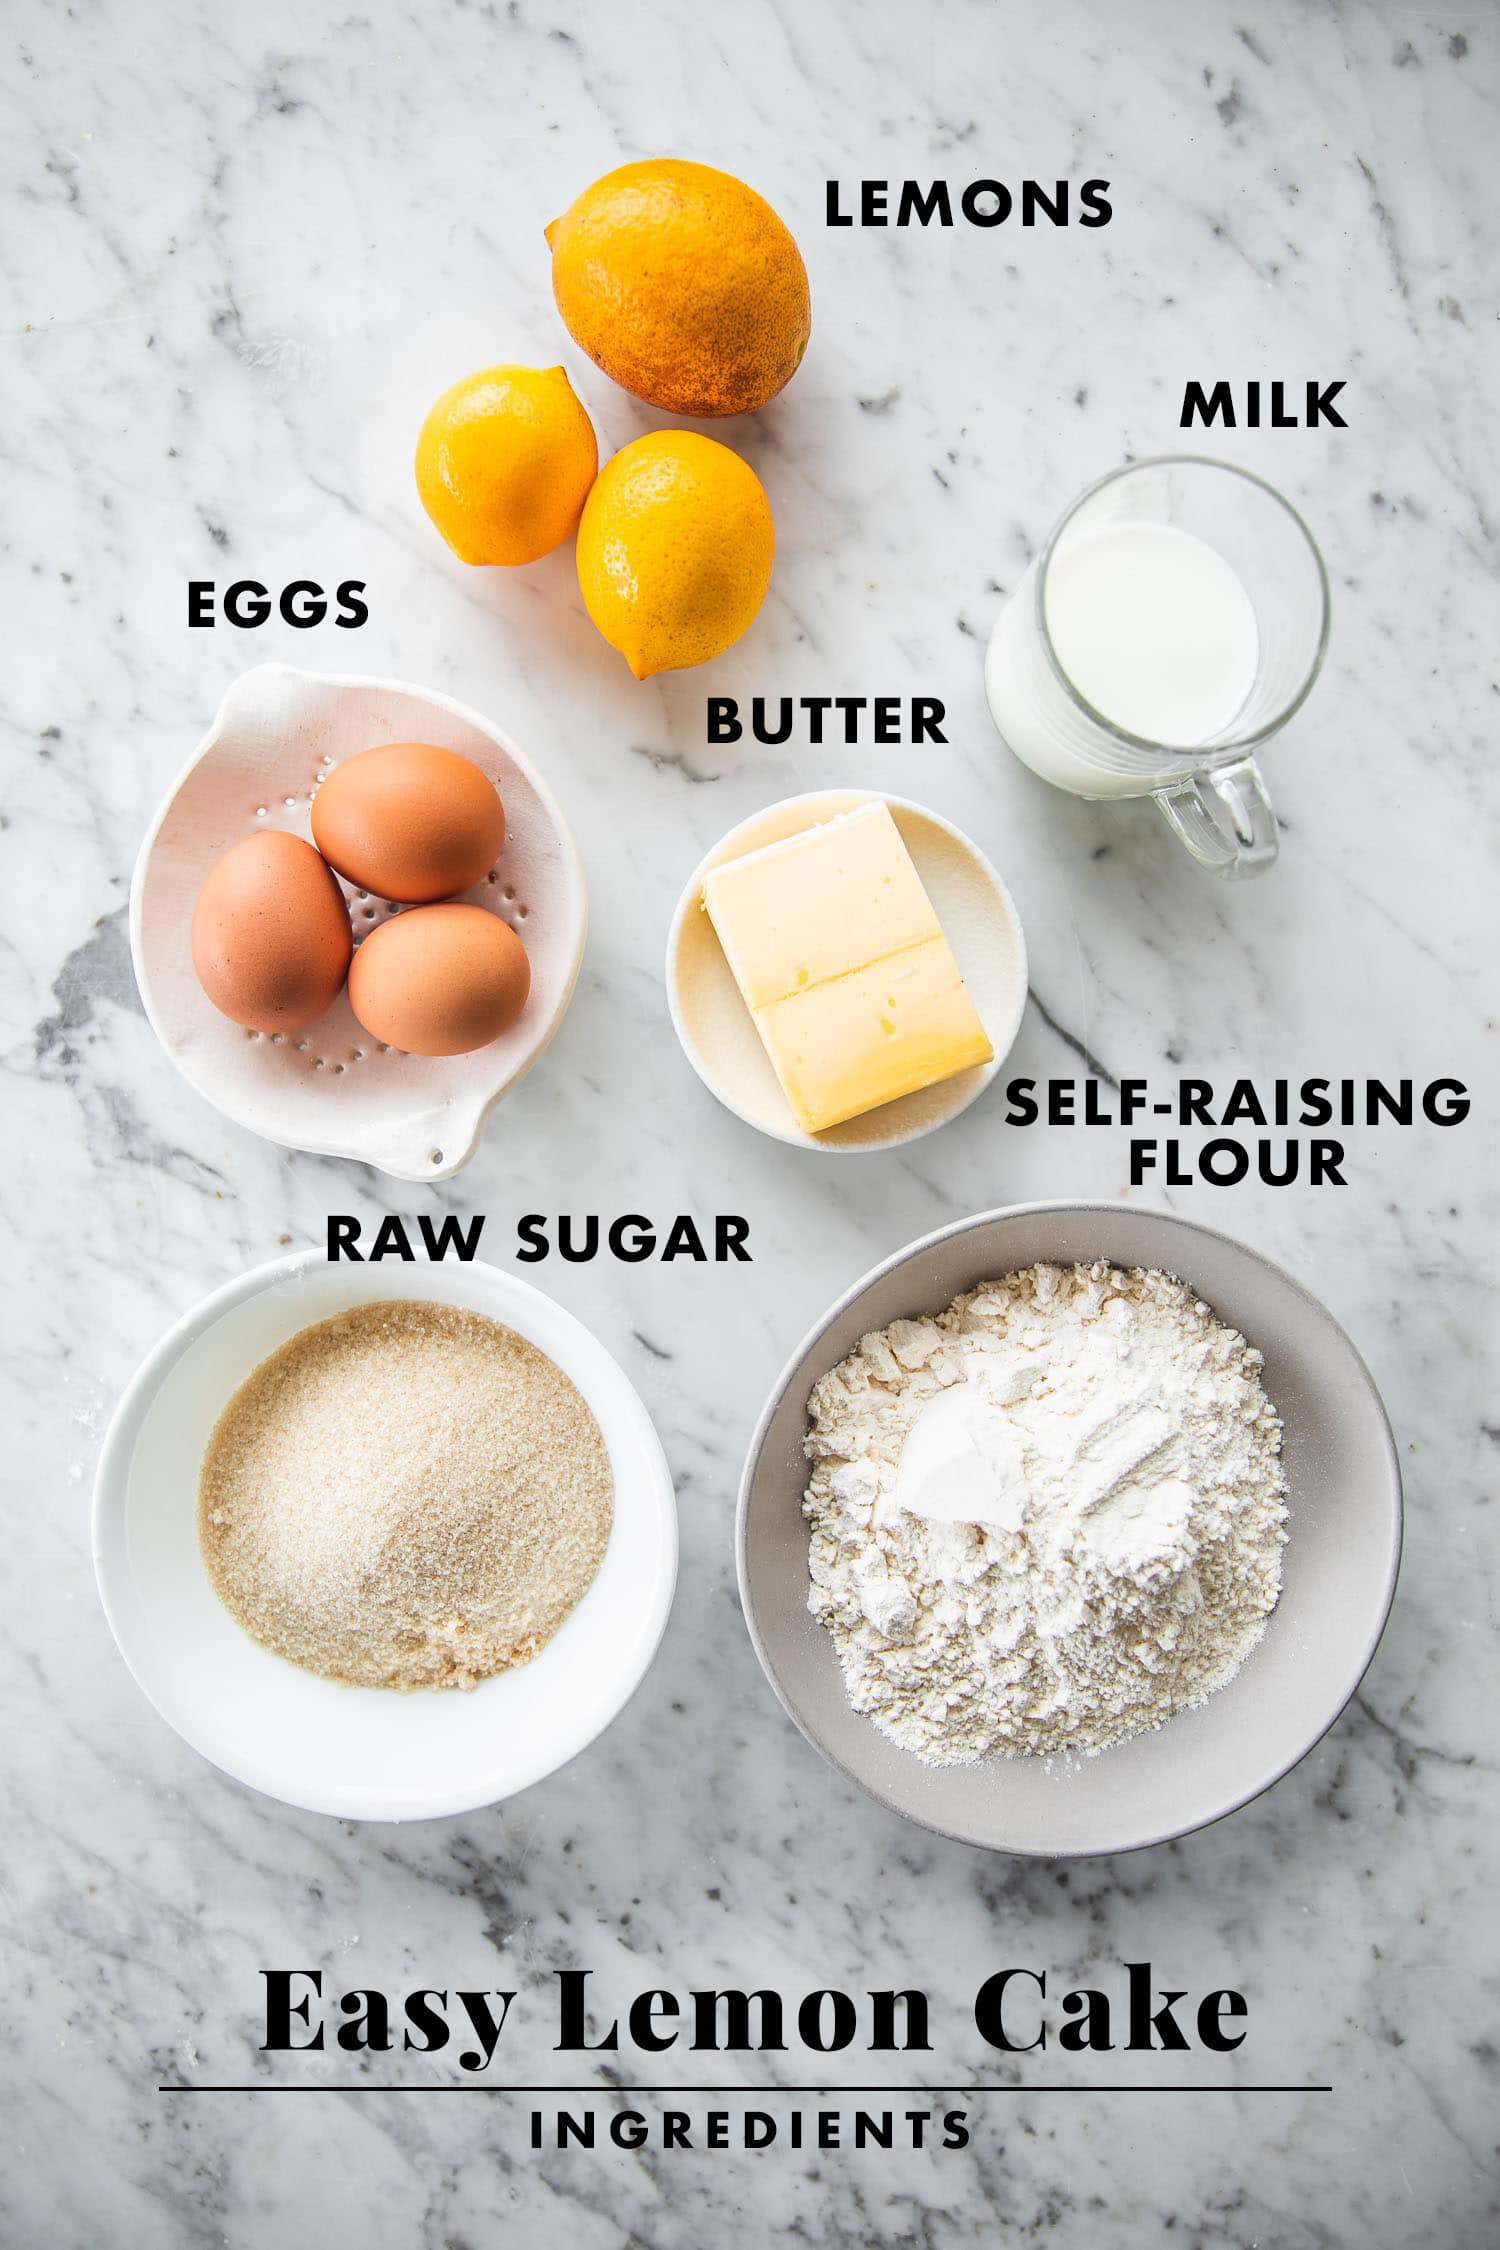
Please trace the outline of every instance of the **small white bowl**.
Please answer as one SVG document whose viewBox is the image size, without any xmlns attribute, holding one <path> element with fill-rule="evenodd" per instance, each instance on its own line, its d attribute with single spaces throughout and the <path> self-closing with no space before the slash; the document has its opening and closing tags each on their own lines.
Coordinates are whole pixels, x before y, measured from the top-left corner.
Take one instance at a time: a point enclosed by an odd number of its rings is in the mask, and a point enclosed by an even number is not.
<svg viewBox="0 0 1500 2250">
<path fill-rule="evenodd" d="M 697 866 L 677 906 L 668 939 L 666 981 L 671 1018 L 684 1052 L 700 1078 L 721 1103 L 748 1124 L 783 1142 L 825 1153 L 857 1153 L 892 1148 L 931 1132 L 967 1108 L 996 1075 L 1018 1032 L 1027 997 L 1027 959 L 1022 929 L 1013 901 L 994 867 L 965 835 L 939 816 L 905 799 L 870 790 L 846 789 L 805 794 L 781 801 L 735 827 Z M 944 930 L 994 1051 L 993 1060 L 813 1136 L 798 1127 L 700 899 L 703 879 L 711 868 L 874 800 L 886 802 Z"/>
<path fill-rule="evenodd" d="M 213 1293 L 161 1338 L 124 1393 L 105 1440 L 95 1488 L 92 1544 L 105 1615 L 136 1682 L 174 1731 L 221 1770 L 276 1800 L 348 1819 L 404 1820 L 451 1815 L 494 1804 L 554 1772 L 593 1741 L 622 1709 L 648 1670 L 665 1626 L 676 1582 L 677 1528 L 672 1481 L 659 1440 L 638 1395 L 613 1358 L 579 1321 L 532 1286 L 490 1265 L 433 1266 L 390 1273 L 380 1266 L 329 1265 L 318 1253 L 299 1253 L 258 1268 Z M 399 1692 L 343 1686 L 305 1671 L 262 1647 L 240 1627 L 214 1593 L 198 1547 L 197 1498 L 201 1459 L 220 1411 L 253 1369 L 302 1329 L 361 1303 L 398 1298 L 466 1307 L 508 1325 L 549 1356 L 582 1393 L 604 1435 L 614 1480 L 614 1518 L 601 1568 L 575 1609 L 534 1660 L 466 1691 Z"/>
<path fill-rule="evenodd" d="M 447 1178 L 472 1157 L 490 1109 L 537 1060 L 556 1033 L 573 993 L 584 950 L 588 915 L 582 866 L 559 807 L 537 770 L 499 729 L 450 697 L 399 683 L 310 673 L 270 664 L 242 676 L 227 693 L 209 732 L 164 800 L 140 850 L 132 883 L 130 925 L 135 972 L 148 1017 L 167 1053 L 194 1089 L 234 1122 L 285 1146 L 363 1161 L 400 1179 Z M 506 812 L 507 838 L 495 871 L 463 897 L 500 913 L 521 935 L 531 966 L 531 990 L 521 1017 L 501 1038 L 470 1054 L 446 1058 L 411 1057 L 381 1046 L 357 1023 L 345 992 L 315 1026 L 270 1038 L 234 1025 L 212 1006 L 197 983 L 190 956 L 190 918 L 202 882 L 225 848 L 262 828 L 281 828 L 309 840 L 311 796 L 336 763 L 374 744 L 411 739 L 431 742 L 467 755 L 497 784 Z M 356 941 L 390 915 L 390 903 L 345 885 Z"/>
</svg>

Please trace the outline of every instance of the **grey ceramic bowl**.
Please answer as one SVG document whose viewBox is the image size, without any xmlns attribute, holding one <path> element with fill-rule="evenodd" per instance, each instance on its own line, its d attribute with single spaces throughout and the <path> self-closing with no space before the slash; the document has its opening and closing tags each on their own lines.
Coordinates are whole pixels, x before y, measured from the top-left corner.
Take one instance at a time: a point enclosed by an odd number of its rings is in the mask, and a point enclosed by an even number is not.
<svg viewBox="0 0 1500 2250">
<path fill-rule="evenodd" d="M 1333 1317 L 1288 1273 L 1225 1234 L 1169 1214 L 1110 1203 L 1041 1203 L 983 1214 L 931 1234 L 888 1259 L 849 1290 L 803 1343 L 779 1380 L 752 1439 L 739 1499 L 738 1560 L 741 1596 L 752 1639 L 771 1684 L 795 1723 L 829 1762 L 888 1807 L 938 1832 L 992 1849 L 1046 1857 L 1125 1851 L 1171 1839 L 1234 1811 L 1282 1777 L 1330 1728 L 1357 1687 L 1376 1649 L 1394 1594 L 1401 1542 L 1401 1476 L 1389 1424 L 1369 1371 Z M 1265 1354 L 1264 1386 L 1282 1415 L 1290 1518 L 1281 1597 L 1261 1642 L 1233 1680 L 1200 1707 L 1091 1758 L 998 1758 L 965 1767 L 932 1768 L 888 1740 L 847 1702 L 832 1641 L 806 1608 L 808 1528 L 799 1508 L 806 1481 L 806 1402 L 813 1385 L 867 1333 L 899 1317 L 941 1312 L 961 1291 L 1036 1262 L 1085 1263 L 1102 1258 L 1122 1267 L 1164 1268 L 1178 1275 Z"/>
</svg>

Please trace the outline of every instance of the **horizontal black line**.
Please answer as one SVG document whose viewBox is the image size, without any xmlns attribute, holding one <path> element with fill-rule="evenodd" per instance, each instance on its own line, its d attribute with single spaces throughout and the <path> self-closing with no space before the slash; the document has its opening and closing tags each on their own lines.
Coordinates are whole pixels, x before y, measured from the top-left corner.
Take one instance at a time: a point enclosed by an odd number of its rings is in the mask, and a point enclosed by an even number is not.
<svg viewBox="0 0 1500 2250">
<path fill-rule="evenodd" d="M 694 2097 L 709 2095 L 729 2095 L 758 2100 L 779 2096 L 816 2094 L 837 2097 L 881 2095 L 893 2098 L 944 2095 L 978 2096 L 991 2094 L 1060 2093 L 1103 2095 L 1118 2093 L 1332 2093 L 1332 2085 L 1133 2084 L 1103 2085 L 1013 2083 L 959 2087 L 917 2086 L 630 2086 L 609 2084 L 516 2086 L 475 2082 L 427 2085 L 379 2084 L 291 2084 L 283 2083 L 158 2085 L 158 2093 L 270 2093 L 303 2092 L 345 2094 L 409 2093 L 476 2093 L 500 2095 L 604 2097 L 608 2095 Z"/>
</svg>

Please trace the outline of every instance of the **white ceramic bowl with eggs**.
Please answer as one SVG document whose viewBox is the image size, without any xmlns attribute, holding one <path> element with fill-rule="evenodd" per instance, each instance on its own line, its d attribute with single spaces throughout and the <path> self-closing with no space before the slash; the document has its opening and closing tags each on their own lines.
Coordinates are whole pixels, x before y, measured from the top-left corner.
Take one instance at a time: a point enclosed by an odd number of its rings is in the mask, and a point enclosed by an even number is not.
<svg viewBox="0 0 1500 2250">
<path fill-rule="evenodd" d="M 131 888 L 130 927 L 135 972 L 147 1015 L 167 1055 L 197 1092 L 235 1123 L 288 1147 L 363 1161 L 399 1179 L 436 1180 L 452 1175 L 472 1157 L 490 1111 L 539 1059 L 560 1026 L 576 985 L 588 928 L 583 868 L 560 807 L 539 771 L 506 734 L 472 709 L 440 693 L 398 682 L 308 672 L 266 664 L 232 684 L 207 734 L 165 797 L 139 853 Z M 369 747 L 395 741 L 426 741 L 467 756 L 495 783 L 506 813 L 506 838 L 497 866 L 462 898 L 497 913 L 515 929 L 528 955 L 532 982 L 522 1015 L 503 1035 L 475 1052 L 443 1058 L 400 1054 L 364 1031 L 342 991 L 331 1009 L 305 1030 L 267 1036 L 236 1025 L 216 1010 L 198 984 L 190 955 L 192 907 L 209 871 L 229 846 L 265 828 L 286 830 L 310 842 L 311 798 L 334 765 Z M 343 882 L 356 943 L 395 909 Z"/>
<path fill-rule="evenodd" d="M 161 1337 L 125 1392 L 106 1436 L 95 1485 L 92 1552 L 104 1611 L 129 1670 L 158 1713 L 184 1740 L 226 1774 L 283 1803 L 348 1819 L 402 1821 L 456 1814 L 495 1804 L 550 1775 L 586 1748 L 617 1717 L 647 1672 L 667 1622 L 677 1575 L 677 1524 L 671 1474 L 647 1411 L 615 1359 L 578 1319 L 519 1277 L 480 1263 L 402 1271 L 329 1263 L 318 1253 L 299 1253 L 258 1268 L 214 1292 Z M 533 1660 L 463 1690 L 405 1692 L 346 1686 L 305 1671 L 257 1643 L 214 1593 L 198 1544 L 198 1489 L 202 1458 L 222 1409 L 254 1369 L 306 1327 L 382 1298 L 457 1305 L 505 1324 L 546 1354 L 578 1388 L 599 1424 L 612 1470 L 614 1515 L 601 1567 L 574 1609 Z"/>
</svg>

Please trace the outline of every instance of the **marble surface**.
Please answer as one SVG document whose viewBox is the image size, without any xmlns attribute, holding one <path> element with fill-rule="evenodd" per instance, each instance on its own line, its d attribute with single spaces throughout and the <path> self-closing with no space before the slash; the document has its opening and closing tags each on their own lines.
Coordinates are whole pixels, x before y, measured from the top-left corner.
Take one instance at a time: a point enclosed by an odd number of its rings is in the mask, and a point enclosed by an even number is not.
<svg viewBox="0 0 1500 2250">
<path fill-rule="evenodd" d="M 721 2237 L 864 2243 L 1480 2247 L 1497 2228 L 1493 1532 L 1485 1501 L 1497 1415 L 1482 1402 L 1492 1318 L 1495 418 L 1483 406 L 1493 326 L 1496 19 L 1488 9 L 1056 0 L 1046 9 L 872 0 L 325 7 L 19 3 L 7 48 L 4 803 L 8 1549 L 4 1613 L 7 2123 L 0 2235 L 19 2246 L 631 2244 L 669 2250 Z M 1283 1258 L 1344 1320 L 1386 1394 L 1409 1479 L 1409 1542 L 1396 1614 L 1355 1706 L 1303 1766 L 1240 1816 L 1167 1849 L 1073 1867 L 991 1858 L 900 1824 L 825 1770 L 773 1703 L 741 1627 L 731 1564 L 732 1495 L 748 1428 L 786 1352 L 836 1292 L 900 1241 L 965 1212 L 1035 1195 L 1125 1193 L 1123 1132 L 1005 1129 L 998 1097 L 913 1148 L 836 1165 L 755 1136 L 713 1105 L 675 1049 L 659 977 L 666 922 L 685 871 L 724 828 L 789 790 L 856 782 L 922 797 L 969 829 L 1006 872 L 1028 928 L 1034 992 L 1012 1069 L 1064 1074 L 1455 1075 L 1477 1095 L 1466 1126 L 1351 1132 L 1348 1187 L 1173 1191 L 1168 1199 Z M 502 1258 L 523 1210 L 744 1212 L 752 1268 L 532 1268 L 618 1352 L 656 1415 L 679 1483 L 684 1563 L 672 1627 L 648 1684 L 591 1753 L 501 1811 L 406 1829 L 349 1827 L 283 1810 L 218 1777 L 157 1722 L 122 1669 L 94 1598 L 86 1517 L 94 1457 L 113 1400 L 156 1335 L 214 1284 L 321 1231 L 328 1210 L 417 1209 L 423 1194 L 227 1127 L 165 1065 L 133 994 L 124 917 L 130 867 L 146 819 L 235 673 L 267 657 L 434 683 L 495 715 L 549 770 L 590 868 L 594 931 L 578 997 L 554 1050 L 500 1111 L 474 1164 L 427 1203 L 487 1213 Z M 662 150 L 718 160 L 768 191 L 800 236 L 814 284 L 814 345 L 783 400 L 725 434 L 762 473 L 779 521 L 777 580 L 756 630 L 709 671 L 636 686 L 582 616 L 567 551 L 517 575 L 465 575 L 420 516 L 406 465 L 420 413 L 456 372 L 500 356 L 568 364 L 608 446 L 651 424 L 561 337 L 540 227 L 599 170 Z M 547 1990 L 556 1967 L 590 1966 L 608 2007 L 651 1985 L 926 1986 L 939 2028 L 915 2078 L 1039 2082 L 1038 2057 L 987 2057 L 966 2012 L 981 1977 L 1010 1963 L 1103 1983 L 1134 1959 L 1178 1986 L 1243 1988 L 1254 2034 L 1235 2059 L 1048 2056 L 1045 2082 L 1087 2090 L 1132 2078 L 1333 2086 L 1332 2094 L 1019 2092 L 974 2100 L 965 2152 L 528 2152 L 518 2102 L 427 2094 L 159 2095 L 158 2082 L 260 2080 L 260 1968 L 320 1965 L 331 1985 L 518 1986 L 510 2082 L 594 2079 L 552 2052 Z M 1296 497 L 1327 549 L 1337 615 L 1326 679 L 1267 765 L 1287 830 L 1276 873 L 1238 889 L 1196 875 L 1147 806 L 1092 807 L 1057 796 L 1006 759 L 986 721 L 979 659 L 999 602 L 1064 500 L 1126 454 L 1172 450 L 1187 377 L 1345 378 L 1346 431 L 1213 435 Z M 1116 216 L 1104 230 L 826 231 L 824 180 L 1107 176 Z M 948 704 L 947 748 L 704 747 L 707 694 L 928 693 Z M 186 579 L 367 578 L 365 630 L 186 631 Z M 664 2083 L 800 2084 L 809 2061 L 663 2057 Z M 841 2057 L 826 2076 L 902 2081 L 892 2058 Z"/>
</svg>

